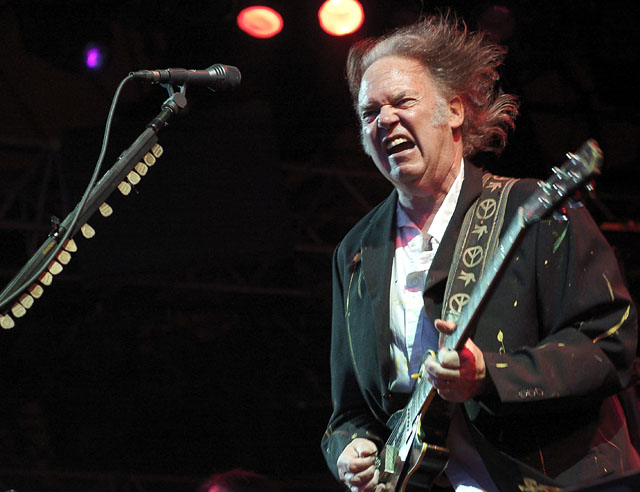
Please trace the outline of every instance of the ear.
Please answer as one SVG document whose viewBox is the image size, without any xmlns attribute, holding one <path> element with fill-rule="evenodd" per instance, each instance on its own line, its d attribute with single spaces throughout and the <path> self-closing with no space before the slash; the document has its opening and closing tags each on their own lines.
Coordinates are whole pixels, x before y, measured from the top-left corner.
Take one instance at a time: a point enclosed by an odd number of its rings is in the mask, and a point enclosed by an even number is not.
<svg viewBox="0 0 640 492">
<path fill-rule="evenodd" d="M 464 107 L 461 97 L 456 95 L 449 102 L 449 124 L 452 129 L 456 129 L 461 127 L 464 121 Z"/>
</svg>

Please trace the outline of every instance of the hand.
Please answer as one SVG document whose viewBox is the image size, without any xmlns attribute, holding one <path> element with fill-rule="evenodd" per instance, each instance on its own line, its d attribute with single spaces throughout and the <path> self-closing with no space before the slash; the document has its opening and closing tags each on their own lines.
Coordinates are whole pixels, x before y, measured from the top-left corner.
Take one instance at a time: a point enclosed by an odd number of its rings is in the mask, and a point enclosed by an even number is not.
<svg viewBox="0 0 640 492">
<path fill-rule="evenodd" d="M 486 368 L 482 351 L 475 345 L 471 339 L 467 339 L 462 350 L 454 351 L 444 348 L 440 350 L 438 356 L 439 362 L 433 357 L 428 357 L 424 365 L 423 374 L 437 390 L 439 395 L 444 399 L 453 402 L 463 402 L 482 393 L 486 383 Z M 453 333 L 457 327 L 455 322 L 438 320 L 434 323 L 437 330 L 447 335 Z"/>
<path fill-rule="evenodd" d="M 337 460 L 338 471 L 340 480 L 346 485 L 351 492 L 382 492 L 386 490 L 384 484 L 378 484 L 379 476 L 379 472 L 376 468 L 377 449 L 374 443 L 367 439 L 361 438 L 357 438 L 350 442 L 345 448 Z"/>
</svg>

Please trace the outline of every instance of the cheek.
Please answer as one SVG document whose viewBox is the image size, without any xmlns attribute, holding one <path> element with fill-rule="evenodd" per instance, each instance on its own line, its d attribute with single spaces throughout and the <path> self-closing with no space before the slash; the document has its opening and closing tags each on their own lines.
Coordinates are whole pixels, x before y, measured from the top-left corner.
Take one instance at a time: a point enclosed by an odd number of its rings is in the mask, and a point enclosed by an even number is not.
<svg viewBox="0 0 640 492">
<path fill-rule="evenodd" d="M 363 127 L 361 130 L 361 141 L 363 148 L 365 152 L 368 156 L 373 157 L 375 151 L 374 151 L 372 142 L 373 142 L 371 131 L 368 127 Z"/>
</svg>

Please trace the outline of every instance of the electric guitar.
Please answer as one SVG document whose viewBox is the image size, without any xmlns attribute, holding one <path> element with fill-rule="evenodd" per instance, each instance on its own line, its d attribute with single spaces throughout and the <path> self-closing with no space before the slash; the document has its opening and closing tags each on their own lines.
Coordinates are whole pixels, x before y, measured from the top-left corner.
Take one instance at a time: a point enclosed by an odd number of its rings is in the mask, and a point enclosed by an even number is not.
<svg viewBox="0 0 640 492">
<path fill-rule="evenodd" d="M 416 382 L 414 390 L 406 407 L 392 415 L 388 423 L 392 431 L 378 459 L 379 481 L 395 491 L 406 492 L 429 490 L 441 474 L 448 459 L 448 451 L 443 445 L 448 422 L 442 418 L 443 412 L 434 412 L 432 403 L 438 391 L 425 379 L 419 378 Z M 594 139 L 583 144 L 575 154 L 567 154 L 568 160 L 559 168 L 553 168 L 553 175 L 545 182 L 539 182 L 539 189 L 525 201 L 503 235 L 494 255 L 461 311 L 447 317 L 457 323 L 457 329 L 450 335 L 441 337 L 441 347 L 459 351 L 470 334 L 469 328 L 474 320 L 479 308 L 496 279 L 518 239 L 527 228 L 549 214 L 600 170 L 602 153 Z M 436 413 L 436 418 L 442 422 L 432 422 L 432 413 Z M 429 420 L 429 428 L 423 425 L 424 420 Z M 428 409 L 430 414 L 425 419 Z"/>
</svg>

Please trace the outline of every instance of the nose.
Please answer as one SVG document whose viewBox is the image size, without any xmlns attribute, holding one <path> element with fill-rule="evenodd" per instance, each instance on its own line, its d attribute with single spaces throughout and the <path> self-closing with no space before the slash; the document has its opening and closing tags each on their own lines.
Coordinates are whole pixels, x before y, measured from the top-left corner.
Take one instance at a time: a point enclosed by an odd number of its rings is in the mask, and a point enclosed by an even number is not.
<svg viewBox="0 0 640 492">
<path fill-rule="evenodd" d="M 378 127 L 381 128 L 388 129 L 398 121 L 398 117 L 394 109 L 391 105 L 385 105 L 380 108 L 378 119 Z"/>
</svg>

